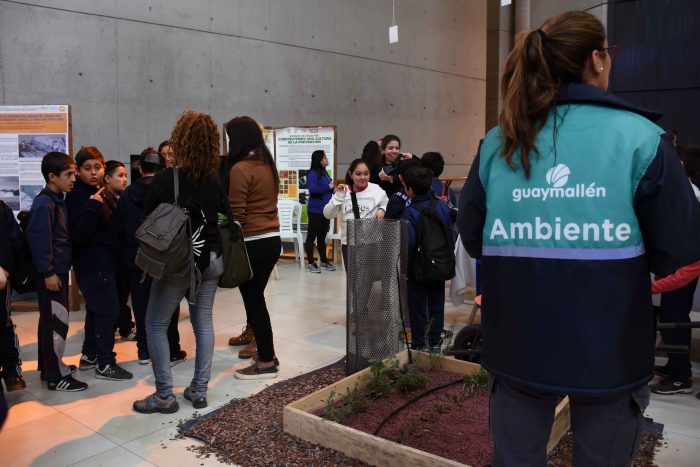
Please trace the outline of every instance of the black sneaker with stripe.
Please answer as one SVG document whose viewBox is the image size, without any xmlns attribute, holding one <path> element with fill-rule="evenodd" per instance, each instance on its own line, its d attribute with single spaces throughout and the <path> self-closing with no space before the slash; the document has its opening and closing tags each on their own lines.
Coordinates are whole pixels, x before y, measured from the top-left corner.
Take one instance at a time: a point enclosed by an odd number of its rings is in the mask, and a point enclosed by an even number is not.
<svg viewBox="0 0 700 467">
<path fill-rule="evenodd" d="M 77 380 L 70 375 L 68 375 L 57 381 L 51 381 L 47 383 L 49 391 L 50 390 L 68 392 L 76 392 L 86 390 L 88 387 L 87 383 L 82 382 Z"/>
<path fill-rule="evenodd" d="M 98 364 L 95 369 L 95 377 L 98 379 L 104 379 L 116 381 L 120 381 L 129 380 L 133 378 L 133 374 L 125 370 L 119 366 L 115 363 L 113 363 L 102 366 Z"/>
</svg>

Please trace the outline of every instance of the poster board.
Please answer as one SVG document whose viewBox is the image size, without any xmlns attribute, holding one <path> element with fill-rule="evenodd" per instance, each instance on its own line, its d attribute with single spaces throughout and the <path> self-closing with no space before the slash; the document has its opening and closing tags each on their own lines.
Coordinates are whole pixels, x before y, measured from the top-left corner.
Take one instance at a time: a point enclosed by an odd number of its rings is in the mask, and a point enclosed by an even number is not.
<svg viewBox="0 0 700 467">
<path fill-rule="evenodd" d="M 320 149 L 326 153 L 329 162 L 327 169 L 330 177 L 334 181 L 337 170 L 336 154 L 337 144 L 337 137 L 336 126 L 301 126 L 279 127 L 265 127 L 261 126 L 265 142 L 272 155 L 277 167 L 280 179 L 279 199 L 296 199 L 302 203 L 302 223 L 307 224 L 306 206 L 309 194 L 306 182 L 306 176 L 309 170 L 313 151 Z M 228 138 L 224 124 L 222 135 L 224 152 L 228 152 Z"/>
<path fill-rule="evenodd" d="M 45 181 L 41 173 L 41 161 L 44 155 L 52 151 L 64 152 L 72 156 L 71 110 L 69 105 L 20 105 L 16 106 L 0 106 L 0 198 L 8 204 L 16 213 L 21 210 L 29 210 L 34 198 L 45 185 Z"/>
<path fill-rule="evenodd" d="M 297 199 L 305 206 L 308 199 L 309 193 L 306 183 L 308 173 L 311 163 L 311 154 L 316 150 L 323 150 L 328 158 L 327 172 L 333 181 L 336 171 L 336 126 L 300 126 L 298 127 L 289 127 L 275 128 L 275 143 L 276 163 L 280 176 L 280 199 Z"/>
</svg>

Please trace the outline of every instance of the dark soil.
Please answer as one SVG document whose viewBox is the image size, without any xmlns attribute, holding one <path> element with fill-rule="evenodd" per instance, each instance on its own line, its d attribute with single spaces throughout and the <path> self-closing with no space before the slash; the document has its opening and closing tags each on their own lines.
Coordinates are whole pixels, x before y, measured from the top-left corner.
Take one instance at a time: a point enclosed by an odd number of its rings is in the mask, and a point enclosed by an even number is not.
<svg viewBox="0 0 700 467">
<path fill-rule="evenodd" d="M 344 425 L 433 454 L 469 465 L 481 466 L 490 464 L 492 456 L 492 443 L 488 428 L 488 392 L 484 389 L 472 390 L 463 386 L 464 375 L 438 370 L 418 370 L 416 372 L 425 374 L 429 377 L 427 385 L 423 388 L 406 393 L 394 392 L 385 397 L 371 402 L 366 412 L 350 416 L 343 421 Z M 394 415 L 379 429 L 383 421 L 404 404 L 408 404 Z M 430 393 L 429 391 L 452 382 L 457 383 Z"/>
<path fill-rule="evenodd" d="M 262 392 L 244 399 L 236 400 L 208 416 L 191 428 L 182 430 L 182 435 L 202 440 L 207 445 L 190 448 L 205 458 L 215 454 L 220 461 L 245 466 L 365 466 L 366 464 L 337 452 L 316 445 L 285 434 L 283 430 L 283 407 L 300 398 L 344 378 L 345 374 L 341 368 L 319 371 L 312 375 L 278 383 Z"/>
<path fill-rule="evenodd" d="M 639 451 L 632 465 L 635 467 L 656 467 L 657 465 L 654 461 L 655 451 L 661 446 L 663 438 L 651 434 L 646 432 L 643 432 Z M 549 456 L 548 463 L 548 467 L 568 467 L 572 465 L 573 459 L 573 443 L 572 434 L 570 431 L 565 434 L 557 445 L 552 451 Z"/>
</svg>

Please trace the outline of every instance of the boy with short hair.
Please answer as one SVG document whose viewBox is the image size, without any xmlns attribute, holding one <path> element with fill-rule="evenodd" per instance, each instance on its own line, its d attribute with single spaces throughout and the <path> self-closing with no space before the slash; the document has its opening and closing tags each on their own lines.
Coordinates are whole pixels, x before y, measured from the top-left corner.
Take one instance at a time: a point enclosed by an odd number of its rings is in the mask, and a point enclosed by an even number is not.
<svg viewBox="0 0 700 467">
<path fill-rule="evenodd" d="M 124 341 L 133 341 L 136 339 L 135 332 L 135 324 L 132 320 L 132 310 L 127 304 L 129 292 L 128 270 L 122 249 L 118 247 L 117 272 L 116 276 L 118 297 L 118 315 L 115 325 L 115 339 L 117 335 Z M 105 189 L 105 194 L 116 204 L 128 185 L 127 172 L 125 166 L 121 161 L 111 160 L 105 163 L 105 171 L 103 179 L 103 184 Z"/>
<path fill-rule="evenodd" d="M 38 329 L 38 365 L 42 379 L 47 382 L 49 390 L 72 392 L 86 390 L 88 385 L 71 377 L 75 367 L 67 366 L 62 361 L 69 324 L 68 287 L 68 274 L 70 269 L 72 248 L 68 225 L 68 215 L 63 196 L 72 190 L 75 182 L 75 164 L 68 154 L 57 152 L 50 152 L 42 159 L 41 170 L 47 185 L 33 200 L 26 235 L 35 268 L 37 272 L 37 292 L 40 315 Z"/>
<path fill-rule="evenodd" d="M 73 256 L 73 266 L 77 277 L 77 281 L 86 304 L 85 335 L 80 362 L 80 371 L 95 368 L 95 378 L 119 381 L 132 379 L 133 375 L 116 364 L 114 349 L 114 327 L 119 311 L 119 303 L 116 278 L 117 262 L 117 242 L 112 217 L 116 204 L 116 196 L 107 188 L 97 189 L 104 176 L 104 158 L 96 147 L 83 147 L 76 156 L 78 175 L 75 191 L 66 199 L 71 220 L 70 229 L 74 247 Z"/>
<path fill-rule="evenodd" d="M 444 325 L 445 280 L 438 280 L 423 282 L 416 280 L 412 273 L 409 273 L 408 293 L 412 340 L 411 347 L 415 349 L 422 349 L 427 347 L 431 351 L 436 352 L 440 350 L 442 330 Z M 411 198 L 411 204 L 402 212 L 401 221 L 408 221 L 408 268 L 412 272 L 412 265 L 418 251 L 419 231 L 423 211 L 431 210 L 441 222 L 448 233 L 451 225 L 450 212 L 446 204 L 438 201 L 431 190 L 432 173 L 424 167 L 419 166 L 409 169 L 402 177 L 406 193 Z M 451 244 L 451 235 L 447 235 L 448 240 Z"/>
</svg>

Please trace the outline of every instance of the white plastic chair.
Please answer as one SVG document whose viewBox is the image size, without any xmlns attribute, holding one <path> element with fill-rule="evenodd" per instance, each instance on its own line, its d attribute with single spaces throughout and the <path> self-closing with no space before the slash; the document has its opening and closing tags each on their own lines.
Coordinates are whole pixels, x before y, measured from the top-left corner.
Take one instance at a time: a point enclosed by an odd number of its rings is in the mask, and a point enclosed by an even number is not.
<svg viewBox="0 0 700 467">
<path fill-rule="evenodd" d="M 340 220 L 341 216 L 339 215 L 332 219 L 330 225 L 330 229 L 326 236 L 326 242 L 330 241 L 333 253 L 333 259 L 337 265 L 339 257 L 342 264 L 344 270 L 344 264 L 342 261 L 342 253 L 340 252 L 341 244 Z M 336 250 L 336 239 L 338 247 Z"/>
<path fill-rule="evenodd" d="M 304 265 L 304 241 L 301 229 L 301 220 L 302 206 L 298 201 L 292 200 L 280 199 L 277 204 L 280 227 L 280 237 L 282 242 L 293 242 L 294 246 L 295 256 L 303 268 Z"/>
</svg>

